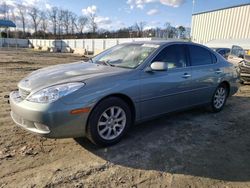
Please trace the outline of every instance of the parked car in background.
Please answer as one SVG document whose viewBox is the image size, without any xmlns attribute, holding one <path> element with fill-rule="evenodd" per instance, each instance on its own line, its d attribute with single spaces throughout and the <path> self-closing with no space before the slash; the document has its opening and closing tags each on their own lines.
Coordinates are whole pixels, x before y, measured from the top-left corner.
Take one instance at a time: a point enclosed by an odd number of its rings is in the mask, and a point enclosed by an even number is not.
<svg viewBox="0 0 250 188">
<path fill-rule="evenodd" d="M 29 131 L 46 137 L 55 138 L 80 137 L 85 136 L 98 145 L 105 146 L 117 143 L 126 133 L 131 125 L 171 112 L 203 105 L 211 107 L 212 111 L 218 112 L 223 109 L 228 97 L 236 93 L 238 89 L 238 75 L 233 65 L 229 63 L 221 56 L 205 46 L 187 42 L 153 41 L 148 42 L 137 42 L 118 45 L 94 57 L 88 62 L 80 62 L 45 68 L 32 73 L 18 83 L 19 90 L 10 93 L 11 116 L 16 124 Z"/>
<path fill-rule="evenodd" d="M 228 58 L 228 61 L 234 64 L 234 65 L 239 67 L 240 77 L 242 83 L 244 84 L 244 82 L 249 82 L 250 80 L 250 45 L 249 48 L 242 48 L 244 47 L 234 45 L 232 48 L 231 52 Z"/>
<path fill-rule="evenodd" d="M 230 53 L 230 48 L 212 48 L 212 49 L 221 55 L 226 59 L 227 59 Z"/>
</svg>

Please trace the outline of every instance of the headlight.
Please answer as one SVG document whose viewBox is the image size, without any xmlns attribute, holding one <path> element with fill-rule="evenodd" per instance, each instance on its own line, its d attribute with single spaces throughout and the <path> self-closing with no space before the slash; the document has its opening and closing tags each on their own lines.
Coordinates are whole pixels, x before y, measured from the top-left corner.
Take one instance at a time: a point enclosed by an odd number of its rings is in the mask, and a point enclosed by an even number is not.
<svg viewBox="0 0 250 188">
<path fill-rule="evenodd" d="M 75 83 L 69 83 L 65 84 L 57 85 L 43 89 L 31 95 L 26 99 L 29 101 L 39 103 L 50 103 L 55 101 L 62 97 L 67 95 L 77 90 L 85 85 L 84 83 L 77 82 Z"/>
</svg>

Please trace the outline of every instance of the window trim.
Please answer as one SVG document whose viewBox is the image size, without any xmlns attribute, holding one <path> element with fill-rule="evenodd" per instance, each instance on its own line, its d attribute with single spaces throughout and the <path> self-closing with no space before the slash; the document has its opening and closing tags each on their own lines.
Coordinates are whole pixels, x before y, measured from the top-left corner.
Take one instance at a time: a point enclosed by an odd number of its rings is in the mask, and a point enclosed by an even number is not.
<svg viewBox="0 0 250 188">
<path fill-rule="evenodd" d="M 150 62 L 149 65 L 151 65 L 154 61 L 157 56 L 164 50 L 169 47 L 174 46 L 172 45 L 182 46 L 185 54 L 184 54 L 186 61 L 186 66 L 184 67 L 180 67 L 168 69 L 167 71 L 172 70 L 170 71 L 174 70 L 178 70 L 190 67 L 190 63 L 188 54 L 189 54 L 187 50 L 187 46 L 186 44 L 178 43 L 174 43 L 172 44 L 167 45 L 163 46 L 160 50 L 159 48 L 159 52 L 157 52 Z"/>
<path fill-rule="evenodd" d="M 192 67 L 199 67 L 210 66 L 215 64 L 218 63 L 218 59 L 216 55 L 213 54 L 212 53 L 211 50 L 206 48 L 202 46 L 191 44 L 187 44 L 188 51 L 189 55 L 190 65 Z M 190 46 L 193 46 L 203 48 L 203 49 L 208 51 L 210 55 L 211 61 L 212 63 L 211 64 L 197 65 L 192 65 L 191 56 L 190 50 Z M 213 62 L 213 60 L 212 55 L 214 55 L 216 58 L 216 63 Z"/>
<path fill-rule="evenodd" d="M 216 55 L 211 52 L 210 51 L 210 55 L 212 60 L 212 64 L 217 64 L 218 63 L 218 59 Z M 216 61 L 214 63 L 213 60 L 213 56 L 214 56 Z M 225 52 L 225 54 L 226 54 L 226 53 Z"/>
</svg>

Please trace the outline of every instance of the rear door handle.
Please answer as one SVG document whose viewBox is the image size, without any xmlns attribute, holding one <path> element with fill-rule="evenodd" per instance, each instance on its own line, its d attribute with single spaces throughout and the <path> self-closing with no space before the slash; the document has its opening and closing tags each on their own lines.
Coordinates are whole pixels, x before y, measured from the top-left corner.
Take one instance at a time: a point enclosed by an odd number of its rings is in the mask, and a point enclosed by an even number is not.
<svg viewBox="0 0 250 188">
<path fill-rule="evenodd" d="M 191 75 L 187 73 L 186 73 L 181 77 L 186 79 L 190 77 L 191 77 Z"/>
</svg>

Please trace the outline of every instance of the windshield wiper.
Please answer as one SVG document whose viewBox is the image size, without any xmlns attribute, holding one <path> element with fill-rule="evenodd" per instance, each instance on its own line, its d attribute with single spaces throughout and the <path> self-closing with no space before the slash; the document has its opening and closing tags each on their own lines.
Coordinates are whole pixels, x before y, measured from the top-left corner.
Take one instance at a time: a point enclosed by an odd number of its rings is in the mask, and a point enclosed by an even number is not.
<svg viewBox="0 0 250 188">
<path fill-rule="evenodd" d="M 89 57 L 89 61 L 91 61 L 91 63 L 94 63 L 93 59 L 91 58 L 93 57 Z"/>
<path fill-rule="evenodd" d="M 89 59 L 83 59 L 83 62 L 87 62 L 91 61 L 91 63 L 94 63 L 92 58 L 90 57 L 87 58 Z"/>
<path fill-rule="evenodd" d="M 113 67 L 115 67 L 115 65 L 110 63 L 107 61 L 98 61 L 95 63 L 105 65 Z"/>
<path fill-rule="evenodd" d="M 109 61 L 104 61 L 103 64 L 110 66 L 115 67 L 115 65 L 108 62 Z"/>
</svg>

